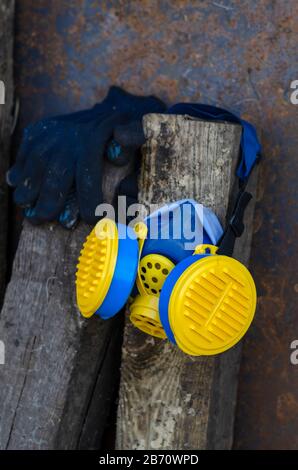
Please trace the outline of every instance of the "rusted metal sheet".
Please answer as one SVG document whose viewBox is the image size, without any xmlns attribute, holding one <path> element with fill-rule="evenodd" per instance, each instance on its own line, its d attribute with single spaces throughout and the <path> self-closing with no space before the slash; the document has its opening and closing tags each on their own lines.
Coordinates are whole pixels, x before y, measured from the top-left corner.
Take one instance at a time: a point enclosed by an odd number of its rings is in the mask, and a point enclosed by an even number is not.
<svg viewBox="0 0 298 470">
<path fill-rule="evenodd" d="M 298 285 L 296 265 L 298 260 L 295 238 L 297 231 L 297 154 L 298 138 L 296 125 L 297 107 L 290 103 L 290 83 L 297 78 L 297 61 L 298 5 L 295 0 L 208 1 L 132 0 L 95 1 L 27 0 L 17 4 L 16 80 L 18 92 L 21 98 L 21 113 L 20 126 L 45 115 L 64 112 L 88 106 L 101 99 L 111 83 L 119 84 L 136 93 L 156 93 L 168 102 L 197 101 L 225 106 L 251 120 L 259 128 L 264 146 L 264 159 L 262 163 L 251 266 L 259 291 L 259 305 L 256 319 L 244 343 L 244 353 L 240 375 L 239 397 L 235 439 L 235 448 L 298 448 L 298 368 L 290 363 L 290 342 L 298 337 L 298 318 L 296 311 Z"/>
</svg>

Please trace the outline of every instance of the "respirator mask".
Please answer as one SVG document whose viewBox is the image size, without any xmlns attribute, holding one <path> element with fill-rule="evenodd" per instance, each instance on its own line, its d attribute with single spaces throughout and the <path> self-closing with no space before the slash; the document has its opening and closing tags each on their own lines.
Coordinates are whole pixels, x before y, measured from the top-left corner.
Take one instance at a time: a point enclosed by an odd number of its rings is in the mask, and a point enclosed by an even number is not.
<svg viewBox="0 0 298 470">
<path fill-rule="evenodd" d="M 237 118 L 243 127 L 241 146 L 242 153 L 237 171 L 239 179 L 239 190 L 234 207 L 224 231 L 215 213 L 191 199 L 187 199 L 168 204 L 158 209 L 141 222 L 125 225 L 106 218 L 100 220 L 85 241 L 78 264 L 76 286 L 78 307 L 84 317 L 91 317 L 94 313 L 104 319 L 112 318 L 129 302 L 130 319 L 134 326 L 146 333 L 159 338 L 167 339 L 178 346 L 185 353 L 193 356 L 212 355 L 224 352 L 236 344 L 247 331 L 253 319 L 256 307 L 256 288 L 251 274 L 244 265 L 232 257 L 236 238 L 241 236 L 244 230 L 243 218 L 246 207 L 252 197 L 245 189 L 247 181 L 259 153 L 260 147 L 254 128 L 248 123 Z M 234 115 L 217 108 L 200 105 L 197 110 L 194 105 L 175 105 L 173 112 L 213 119 L 235 120 Z"/>
</svg>

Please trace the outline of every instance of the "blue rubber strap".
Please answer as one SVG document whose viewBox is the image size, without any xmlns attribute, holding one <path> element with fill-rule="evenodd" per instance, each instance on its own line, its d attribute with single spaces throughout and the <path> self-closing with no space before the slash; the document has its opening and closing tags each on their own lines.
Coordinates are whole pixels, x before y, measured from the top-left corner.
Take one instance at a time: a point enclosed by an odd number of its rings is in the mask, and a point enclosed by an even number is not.
<svg viewBox="0 0 298 470">
<path fill-rule="evenodd" d="M 230 112 L 224 109 L 209 105 L 185 103 L 179 103 L 169 108 L 167 113 L 172 114 L 185 114 L 199 118 L 218 121 L 226 121 L 234 123 L 241 124 L 242 128 L 241 147 L 241 158 L 236 173 L 240 180 L 245 180 L 250 176 L 251 171 L 261 154 L 261 146 L 254 126 Z"/>
<path fill-rule="evenodd" d="M 230 219 L 227 224 L 225 231 L 219 243 L 219 247 L 218 254 L 223 254 L 227 256 L 232 256 L 236 238 L 242 235 L 244 229 L 244 225 L 243 221 L 244 213 L 248 203 L 252 197 L 250 193 L 245 192 L 247 181 L 254 166 L 260 156 L 261 150 L 261 146 L 257 136 L 255 128 L 248 122 L 238 117 L 229 111 L 209 105 L 199 104 L 186 104 L 180 103 L 171 107 L 167 112 L 171 114 L 186 114 L 195 117 L 205 119 L 221 121 L 226 121 L 241 124 L 242 128 L 241 147 L 241 156 L 236 173 L 240 181 L 240 187 L 235 206 Z"/>
</svg>

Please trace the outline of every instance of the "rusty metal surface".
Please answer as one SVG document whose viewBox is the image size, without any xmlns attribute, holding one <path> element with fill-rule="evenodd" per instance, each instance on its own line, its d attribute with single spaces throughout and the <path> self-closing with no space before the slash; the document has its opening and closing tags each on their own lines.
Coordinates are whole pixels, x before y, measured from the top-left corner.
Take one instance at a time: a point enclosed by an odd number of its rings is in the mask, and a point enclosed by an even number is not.
<svg viewBox="0 0 298 470">
<path fill-rule="evenodd" d="M 119 84 L 136 93 L 155 93 L 170 103 L 182 100 L 206 102 L 226 107 L 251 120 L 259 129 L 264 147 L 265 157 L 262 164 L 255 224 L 251 268 L 256 279 L 259 295 L 259 305 L 256 319 L 244 343 L 244 353 L 240 375 L 238 411 L 236 421 L 235 448 L 298 448 L 298 367 L 290 364 L 290 342 L 298 337 L 297 295 L 298 291 L 297 268 L 297 154 L 298 142 L 297 123 L 297 107 L 290 103 L 290 83 L 297 78 L 297 62 L 298 4 L 296 0 L 219 0 L 101 1 L 75 0 L 71 2 L 56 0 L 25 0 L 17 2 L 16 76 L 17 90 L 21 98 L 21 126 L 42 116 L 69 111 L 88 106 L 101 99 L 110 84 Z"/>
</svg>

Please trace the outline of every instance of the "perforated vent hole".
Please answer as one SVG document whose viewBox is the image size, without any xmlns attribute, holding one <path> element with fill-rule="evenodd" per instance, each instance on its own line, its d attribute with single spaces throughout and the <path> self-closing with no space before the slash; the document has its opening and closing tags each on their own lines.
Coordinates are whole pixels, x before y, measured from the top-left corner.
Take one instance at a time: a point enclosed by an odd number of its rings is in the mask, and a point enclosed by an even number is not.
<svg viewBox="0 0 298 470">
<path fill-rule="evenodd" d="M 173 269 L 174 265 L 169 259 L 161 255 L 150 254 L 141 259 L 140 264 L 140 268 L 139 279 L 142 283 L 143 288 L 148 295 L 158 295 L 161 290 L 166 278 L 172 269 Z"/>
</svg>

